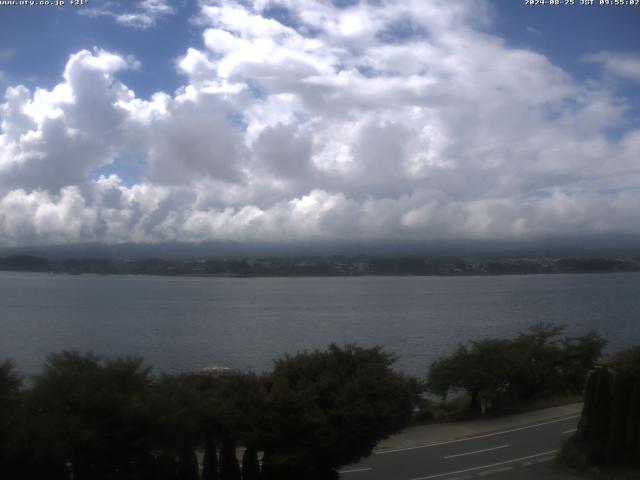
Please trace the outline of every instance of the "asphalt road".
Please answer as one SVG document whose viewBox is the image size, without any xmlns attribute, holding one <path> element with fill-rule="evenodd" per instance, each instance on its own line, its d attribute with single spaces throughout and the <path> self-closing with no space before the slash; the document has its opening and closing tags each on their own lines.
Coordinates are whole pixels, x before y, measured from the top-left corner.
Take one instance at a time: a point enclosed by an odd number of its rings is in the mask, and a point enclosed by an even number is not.
<svg viewBox="0 0 640 480">
<path fill-rule="evenodd" d="M 360 463 L 343 468 L 340 473 L 342 480 L 455 480 L 517 478 L 517 469 L 534 469 L 539 465 L 553 460 L 561 444 L 576 428 L 580 415 L 570 416 L 511 428 L 501 431 L 423 445 L 378 451 Z"/>
</svg>

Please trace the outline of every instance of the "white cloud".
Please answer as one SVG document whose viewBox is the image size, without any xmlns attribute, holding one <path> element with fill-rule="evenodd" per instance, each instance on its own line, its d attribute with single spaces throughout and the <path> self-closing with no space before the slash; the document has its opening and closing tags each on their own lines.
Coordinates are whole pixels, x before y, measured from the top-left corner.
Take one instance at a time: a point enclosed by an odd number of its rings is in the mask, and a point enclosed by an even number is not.
<svg viewBox="0 0 640 480">
<path fill-rule="evenodd" d="M 600 52 L 585 56 L 585 61 L 592 63 L 598 64 L 603 68 L 606 73 L 613 76 L 620 77 L 630 80 L 640 81 L 640 55 L 623 53 L 609 52 Z"/>
<path fill-rule="evenodd" d="M 0 244 L 100 241 L 232 240 L 289 241 L 346 239 L 525 238 L 562 234 L 640 231 L 636 205 L 640 197 L 640 171 L 637 167 L 640 131 L 629 131 L 616 142 L 607 135 L 611 127 L 624 126 L 628 104 L 607 84 L 581 84 L 542 55 L 529 50 L 511 48 L 484 30 L 491 13 L 483 2 L 368 2 L 341 9 L 321 0 L 281 0 L 278 5 L 287 12 L 284 23 L 269 17 L 270 0 L 201 2 L 202 48 L 191 47 L 175 62 L 186 83 L 174 93 L 159 92 L 147 99 L 138 97 L 118 79 L 118 71 L 138 65 L 133 59 L 99 49 L 71 54 L 61 83 L 49 90 L 9 87 L 0 111 Z M 116 175 L 92 178 L 92 172 L 126 156 L 140 158 L 140 182 L 128 186 Z M 156 17 L 170 14 L 166 2 L 148 1 L 138 4 L 139 11 Z M 608 56 L 596 59 L 609 71 L 616 71 Z"/>
<path fill-rule="evenodd" d="M 126 112 L 114 105 L 115 101 L 129 98 L 133 94 L 112 76 L 115 72 L 127 67 L 127 60 L 119 56 L 96 48 L 93 53 L 84 50 L 69 57 L 64 73 L 64 81 L 51 90 L 37 89 L 33 93 L 22 86 L 9 88 L 5 96 L 6 102 L 1 108 L 3 134 L 0 138 L 0 192 L 18 188 L 31 189 L 56 189 L 86 183 L 88 173 L 91 169 L 110 162 L 111 157 L 125 137 L 121 128 Z"/>
<path fill-rule="evenodd" d="M 166 17 L 175 14 L 176 10 L 168 0 L 139 0 L 130 10 L 123 8 L 123 3 L 113 2 L 109 1 L 105 2 L 98 7 L 94 7 L 79 9 L 79 14 L 91 17 L 112 17 L 118 23 L 124 26 L 142 29 L 153 27 L 161 20 Z"/>
</svg>

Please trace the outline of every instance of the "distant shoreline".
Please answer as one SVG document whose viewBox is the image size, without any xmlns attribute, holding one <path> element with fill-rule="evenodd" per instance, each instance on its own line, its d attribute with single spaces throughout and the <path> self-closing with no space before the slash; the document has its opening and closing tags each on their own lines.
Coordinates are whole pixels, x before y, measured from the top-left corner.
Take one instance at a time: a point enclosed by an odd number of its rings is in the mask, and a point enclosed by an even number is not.
<svg viewBox="0 0 640 480">
<path fill-rule="evenodd" d="M 538 272 L 490 273 L 470 273 L 458 274 L 454 273 L 432 274 L 417 274 L 413 273 L 399 274 L 392 273 L 388 274 L 375 273 L 355 274 L 262 274 L 236 274 L 232 273 L 212 274 L 192 274 L 186 273 L 182 274 L 158 273 L 139 273 L 127 272 L 109 273 L 87 272 L 79 273 L 44 271 L 10 270 L 0 268 L 1 273 L 35 273 L 48 274 L 54 276 L 66 276 L 70 277 L 87 275 L 92 276 L 136 276 L 170 278 L 168 277 L 191 278 L 209 278 L 238 279 L 261 278 L 373 278 L 406 277 L 432 277 L 447 278 L 456 277 L 461 278 L 484 277 L 531 276 L 554 275 L 554 276 L 565 275 L 623 274 L 630 273 L 639 273 L 640 270 L 616 271 L 592 271 L 570 272 Z"/>
<path fill-rule="evenodd" d="M 58 260 L 26 255 L 15 255 L 0 258 L 0 270 L 15 271 L 43 272 L 74 275 L 89 274 L 128 274 L 174 276 L 221 277 L 229 278 L 274 277 L 345 277 L 368 276 L 470 276 L 581 273 L 608 273 L 640 271 L 640 257 L 506 257 L 502 258 L 484 257 L 441 257 L 427 256 L 347 257 L 343 256 L 323 257 L 293 257 L 235 258 L 213 259 L 207 258 L 184 260 L 156 258 L 137 259 L 123 258 L 69 258 Z"/>
</svg>

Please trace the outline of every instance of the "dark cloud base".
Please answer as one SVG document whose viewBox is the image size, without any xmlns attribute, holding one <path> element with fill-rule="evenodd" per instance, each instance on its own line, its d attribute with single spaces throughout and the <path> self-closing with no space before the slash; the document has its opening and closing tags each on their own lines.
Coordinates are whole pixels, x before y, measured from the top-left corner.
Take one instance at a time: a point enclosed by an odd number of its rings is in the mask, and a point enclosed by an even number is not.
<svg viewBox="0 0 640 480">
<path fill-rule="evenodd" d="M 575 256 L 640 255 L 640 236 L 625 234 L 609 234 L 605 235 L 552 237 L 540 240 L 522 241 L 479 241 L 461 240 L 410 242 L 405 241 L 391 242 L 315 242 L 293 243 L 213 242 L 187 243 L 183 242 L 167 242 L 150 244 L 140 243 L 128 243 L 113 245 L 97 243 L 52 245 L 35 247 L 18 247 L 0 248 L 0 256 L 21 255 L 35 255 L 53 259 L 76 258 L 129 258 L 196 259 L 241 257 L 350 256 L 448 256 L 494 256 L 498 257 L 557 256 L 571 257 Z"/>
</svg>

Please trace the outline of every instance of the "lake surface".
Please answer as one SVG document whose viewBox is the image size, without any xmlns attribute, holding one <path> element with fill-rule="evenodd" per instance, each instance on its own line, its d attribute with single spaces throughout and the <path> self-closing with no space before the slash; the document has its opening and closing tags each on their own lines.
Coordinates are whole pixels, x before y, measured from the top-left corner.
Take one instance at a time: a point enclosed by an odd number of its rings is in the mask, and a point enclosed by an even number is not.
<svg viewBox="0 0 640 480">
<path fill-rule="evenodd" d="M 23 374 L 38 373 L 47 354 L 65 349 L 89 350 L 108 356 L 140 353 L 159 371 L 193 371 L 213 364 L 255 371 L 269 370 L 274 359 L 286 353 L 325 347 L 331 342 L 354 342 L 364 346 L 380 345 L 398 355 L 397 369 L 422 377 L 434 359 L 451 351 L 458 342 L 490 336 L 511 336 L 537 321 L 566 323 L 568 334 L 580 334 L 595 328 L 609 341 L 609 351 L 640 344 L 640 273 L 610 274 L 455 277 L 232 278 L 214 278 L 86 275 L 78 276 L 0 272 L 0 358 L 12 357 Z"/>
</svg>

